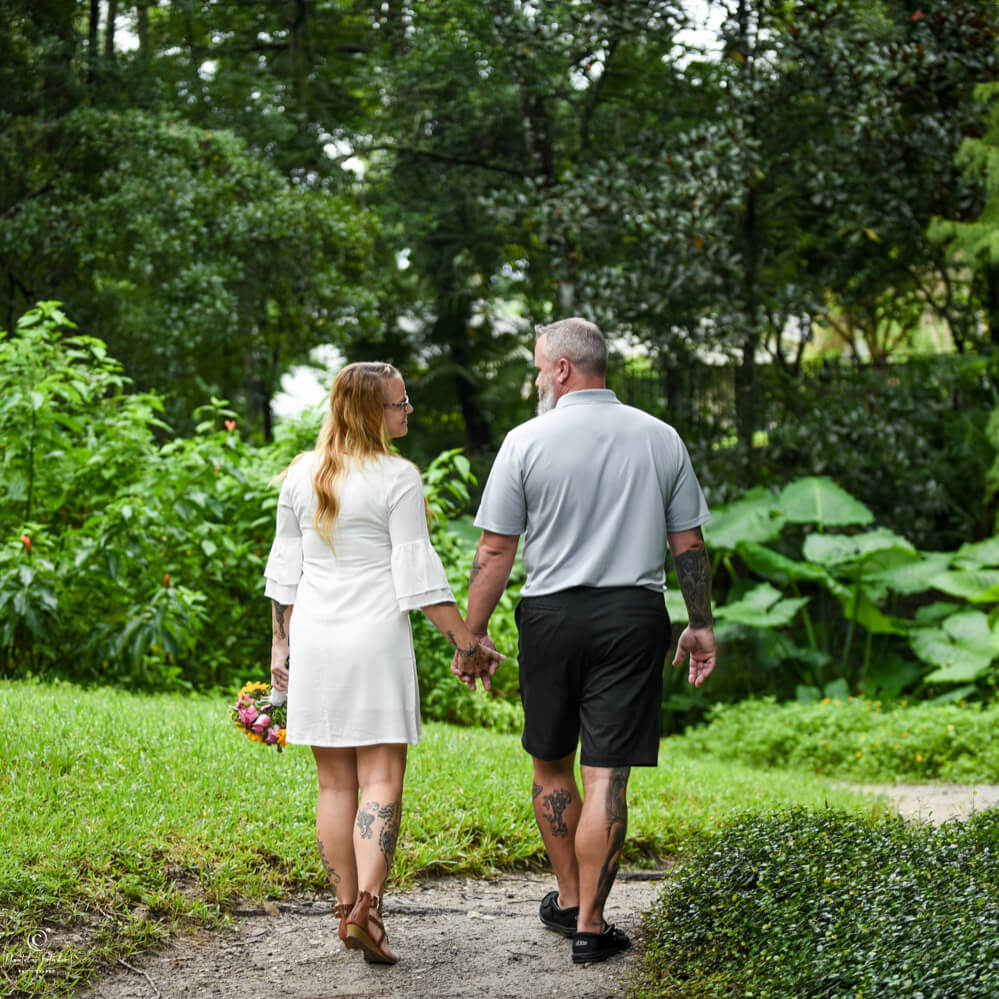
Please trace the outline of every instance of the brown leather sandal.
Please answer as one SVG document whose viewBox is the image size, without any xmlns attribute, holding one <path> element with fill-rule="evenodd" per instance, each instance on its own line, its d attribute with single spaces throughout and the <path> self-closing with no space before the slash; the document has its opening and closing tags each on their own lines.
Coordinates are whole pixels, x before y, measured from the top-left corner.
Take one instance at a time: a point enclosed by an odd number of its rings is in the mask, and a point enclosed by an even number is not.
<svg viewBox="0 0 999 999">
<path fill-rule="evenodd" d="M 334 908 L 334 914 L 339 920 L 338 934 L 339 939 L 349 947 L 355 946 L 348 940 L 347 931 L 347 923 L 348 917 L 355 904 L 338 902 Z"/>
<path fill-rule="evenodd" d="M 363 890 L 359 895 L 356 903 L 347 920 L 347 947 L 359 947 L 363 950 L 365 960 L 371 963 L 394 964 L 398 961 L 398 957 L 388 946 L 381 914 L 382 908 L 382 899 Z"/>
</svg>

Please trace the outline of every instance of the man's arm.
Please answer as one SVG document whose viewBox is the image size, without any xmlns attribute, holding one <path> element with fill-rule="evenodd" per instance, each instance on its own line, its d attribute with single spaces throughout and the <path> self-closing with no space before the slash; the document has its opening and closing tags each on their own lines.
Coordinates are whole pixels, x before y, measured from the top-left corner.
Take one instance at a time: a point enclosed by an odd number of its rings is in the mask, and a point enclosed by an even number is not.
<svg viewBox="0 0 999 999">
<path fill-rule="evenodd" d="M 466 619 L 467 626 L 480 642 L 489 640 L 487 636 L 489 620 L 503 593 L 510 575 L 516 555 L 520 535 L 505 535 L 483 530 L 474 559 L 469 578 L 469 592 Z M 452 672 L 474 689 L 476 677 L 465 672 L 464 665 L 456 655 L 452 662 Z"/>
<path fill-rule="evenodd" d="M 673 665 L 681 665 L 689 653 L 690 659 L 689 680 L 692 685 L 699 687 L 711 673 L 716 663 L 716 654 L 711 607 L 711 566 L 700 527 L 689 530 L 669 533 L 668 540 L 680 589 L 688 612 L 688 625 L 679 638 Z"/>
</svg>

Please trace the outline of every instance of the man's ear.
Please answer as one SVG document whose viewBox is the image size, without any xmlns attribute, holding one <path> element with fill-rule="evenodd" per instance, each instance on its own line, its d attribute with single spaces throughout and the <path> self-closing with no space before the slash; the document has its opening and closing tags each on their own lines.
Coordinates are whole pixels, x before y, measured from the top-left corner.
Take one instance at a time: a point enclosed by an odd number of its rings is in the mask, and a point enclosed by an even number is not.
<svg viewBox="0 0 999 999">
<path fill-rule="evenodd" d="M 560 358 L 557 363 L 557 370 L 556 375 L 560 383 L 563 384 L 568 381 L 571 374 L 571 363 L 565 358 Z"/>
</svg>

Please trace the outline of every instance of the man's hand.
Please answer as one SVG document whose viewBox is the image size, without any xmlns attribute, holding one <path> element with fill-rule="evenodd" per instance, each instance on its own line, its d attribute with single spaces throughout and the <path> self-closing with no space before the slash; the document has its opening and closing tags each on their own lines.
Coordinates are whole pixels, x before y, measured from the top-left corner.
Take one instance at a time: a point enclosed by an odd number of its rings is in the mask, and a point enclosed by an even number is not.
<svg viewBox="0 0 999 999">
<path fill-rule="evenodd" d="M 451 663 L 451 672 L 471 690 L 476 690 L 476 679 L 481 680 L 484 690 L 488 692 L 491 688 L 490 678 L 494 674 L 502 656 L 488 635 L 477 635 L 476 639 L 482 648 L 492 653 L 485 669 L 473 671 L 468 657 L 461 656 L 456 650 Z"/>
<path fill-rule="evenodd" d="M 689 683 L 699 688 L 712 672 L 716 662 L 716 651 L 713 627 L 695 628 L 688 626 L 680 635 L 675 656 L 672 664 L 679 667 L 689 655 L 690 659 L 689 674 Z"/>
</svg>

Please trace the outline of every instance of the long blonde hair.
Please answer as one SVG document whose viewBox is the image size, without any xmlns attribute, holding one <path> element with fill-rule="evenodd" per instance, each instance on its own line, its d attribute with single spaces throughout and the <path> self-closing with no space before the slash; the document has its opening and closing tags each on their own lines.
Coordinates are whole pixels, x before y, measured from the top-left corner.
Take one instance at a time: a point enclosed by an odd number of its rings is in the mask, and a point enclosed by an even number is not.
<svg viewBox="0 0 999 999">
<path fill-rule="evenodd" d="M 345 455 L 364 461 L 378 455 L 390 455 L 391 445 L 384 417 L 384 382 L 401 375 L 394 366 L 381 362 L 359 362 L 346 365 L 336 375 L 330 394 L 330 408 L 318 435 L 316 446 L 318 462 L 312 481 L 318 501 L 312 524 L 317 532 L 327 543 L 331 543 L 332 532 L 339 512 L 337 486 L 345 471 Z"/>
</svg>

